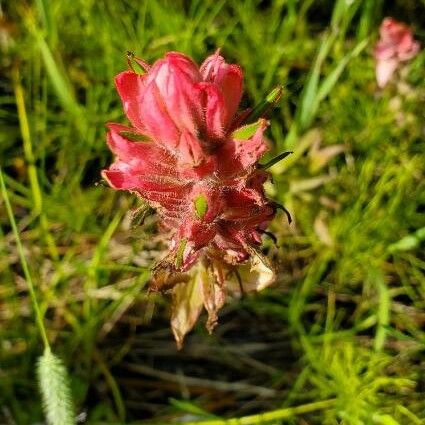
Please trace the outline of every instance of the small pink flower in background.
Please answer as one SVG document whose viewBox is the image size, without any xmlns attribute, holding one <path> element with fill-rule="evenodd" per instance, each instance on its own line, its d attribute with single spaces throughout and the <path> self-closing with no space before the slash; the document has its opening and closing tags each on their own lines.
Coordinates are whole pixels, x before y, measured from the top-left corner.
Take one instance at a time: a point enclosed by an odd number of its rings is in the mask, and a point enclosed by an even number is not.
<svg viewBox="0 0 425 425">
<path fill-rule="evenodd" d="M 162 227 L 169 232 L 171 241 L 168 255 L 154 267 L 151 288 L 159 290 L 172 290 L 173 298 L 172 326 L 178 345 L 181 346 L 184 336 L 194 325 L 204 306 L 209 315 L 207 326 L 211 332 L 217 321 L 217 312 L 224 302 L 226 293 L 239 290 L 259 290 L 274 282 L 274 273 L 271 266 L 258 250 L 264 231 L 275 214 L 276 205 L 265 197 L 263 186 L 269 174 L 257 166 L 258 160 L 268 149 L 263 134 L 269 123 L 264 118 L 240 127 L 241 117 L 237 112 L 243 91 L 243 73 L 239 66 L 227 63 L 219 53 L 209 56 L 199 68 L 189 57 L 177 52 L 171 52 L 150 66 L 141 61 L 136 62 L 147 71 L 142 75 L 130 70 L 116 76 L 115 83 L 131 126 L 108 124 L 107 143 L 116 157 L 115 162 L 101 174 L 113 188 L 130 191 L 147 201 L 159 214 Z"/>
<path fill-rule="evenodd" d="M 376 61 L 376 74 L 378 86 L 382 88 L 389 82 L 400 63 L 410 60 L 418 54 L 420 48 L 420 44 L 413 37 L 411 29 L 403 23 L 399 22 L 392 18 L 388 17 L 383 20 L 380 29 L 380 39 L 375 48 L 374 54 Z"/>
</svg>

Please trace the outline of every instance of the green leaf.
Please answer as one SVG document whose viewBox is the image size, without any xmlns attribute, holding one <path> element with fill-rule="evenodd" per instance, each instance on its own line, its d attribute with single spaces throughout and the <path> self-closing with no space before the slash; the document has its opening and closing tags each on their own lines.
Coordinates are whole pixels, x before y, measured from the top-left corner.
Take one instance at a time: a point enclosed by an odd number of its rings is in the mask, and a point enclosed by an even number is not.
<svg viewBox="0 0 425 425">
<path fill-rule="evenodd" d="M 182 412 L 191 413 L 195 415 L 203 416 L 209 418 L 214 418 L 218 416 L 216 416 L 211 414 L 194 403 L 188 400 L 179 400 L 174 398 L 170 398 L 169 400 L 170 404 Z"/>
<path fill-rule="evenodd" d="M 141 205 L 141 206 L 134 210 L 131 215 L 131 226 L 134 227 L 142 225 L 147 217 L 153 215 L 155 211 L 150 205 L 145 202 Z"/>
<path fill-rule="evenodd" d="M 316 104 L 320 103 L 323 99 L 327 97 L 337 82 L 343 72 L 350 61 L 352 59 L 360 54 L 362 50 L 366 47 L 368 43 L 368 39 L 365 39 L 356 45 L 354 49 L 350 51 L 347 55 L 342 58 L 336 66 L 322 82 L 319 89 L 317 93 L 317 97 Z"/>
<path fill-rule="evenodd" d="M 413 235 L 409 235 L 390 245 L 387 250 L 391 253 L 403 251 L 408 251 L 417 248 L 419 244 L 419 240 Z"/>
<path fill-rule="evenodd" d="M 259 163 L 258 168 L 263 169 L 267 169 L 271 167 L 275 164 L 279 162 L 285 158 L 289 155 L 293 153 L 292 151 L 287 151 L 289 152 L 285 152 L 281 153 L 273 158 L 265 164 L 260 164 Z"/>
<path fill-rule="evenodd" d="M 186 247 L 187 241 L 186 239 L 182 239 L 180 243 L 176 253 L 175 264 L 177 268 L 180 268 L 183 262 L 183 257 L 184 251 Z"/>
<path fill-rule="evenodd" d="M 198 217 L 202 220 L 205 216 L 208 210 L 208 203 L 206 197 L 202 194 L 201 194 L 194 199 L 194 204 L 196 213 Z"/>
<path fill-rule="evenodd" d="M 384 425 L 399 425 L 401 424 L 397 421 L 391 416 L 386 414 L 382 415 L 378 414 L 375 414 L 373 417 L 373 421 L 375 424 Z"/>
<path fill-rule="evenodd" d="M 142 134 L 130 131 L 121 131 L 120 130 L 119 135 L 131 141 L 136 142 L 150 142 L 151 140 L 150 138 Z"/>
<path fill-rule="evenodd" d="M 238 140 L 247 140 L 254 135 L 259 128 L 260 128 L 263 123 L 263 119 L 262 121 L 261 119 L 256 122 L 251 124 L 249 124 L 239 128 L 232 133 L 232 138 Z"/>
<path fill-rule="evenodd" d="M 265 115 L 269 110 L 271 108 L 278 102 L 281 96 L 283 91 L 283 87 L 279 85 L 272 90 L 266 97 L 265 100 L 262 101 L 253 108 L 244 121 L 247 120 L 253 121 L 257 120 Z"/>
</svg>

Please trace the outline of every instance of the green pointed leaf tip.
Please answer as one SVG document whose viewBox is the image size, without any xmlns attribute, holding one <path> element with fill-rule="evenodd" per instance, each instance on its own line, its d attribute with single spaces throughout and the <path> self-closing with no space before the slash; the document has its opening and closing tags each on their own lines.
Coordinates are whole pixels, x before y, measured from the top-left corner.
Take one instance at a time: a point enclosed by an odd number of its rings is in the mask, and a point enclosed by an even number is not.
<svg viewBox="0 0 425 425">
<path fill-rule="evenodd" d="M 280 98 L 282 94 L 283 90 L 283 87 L 281 86 L 277 86 L 267 95 L 266 100 L 267 103 L 273 103 L 277 102 Z"/>
<path fill-rule="evenodd" d="M 199 219 L 203 219 L 208 210 L 208 203 L 206 197 L 202 194 L 197 196 L 194 200 L 194 205 L 196 213 Z"/>
<path fill-rule="evenodd" d="M 287 151 L 289 152 L 284 152 L 276 156 L 269 161 L 265 164 L 260 164 L 259 163 L 258 168 L 263 169 L 267 169 L 271 167 L 285 158 L 289 155 L 293 153 L 292 151 Z"/>
<path fill-rule="evenodd" d="M 252 137 L 261 126 L 262 125 L 264 120 L 260 120 L 256 122 L 255 123 L 246 125 L 234 131 L 232 134 L 233 139 L 240 140 L 247 140 Z"/>
<path fill-rule="evenodd" d="M 129 51 L 127 51 L 127 61 L 129 66 L 136 74 L 141 75 L 145 74 L 146 72 L 145 70 L 140 63 L 139 64 L 140 59 L 136 58 L 133 52 Z"/>
<path fill-rule="evenodd" d="M 255 106 L 245 119 L 254 121 L 264 116 L 279 100 L 282 94 L 283 90 L 283 86 L 277 86 L 267 95 L 265 99 Z"/>
<path fill-rule="evenodd" d="M 188 240 L 184 239 L 182 240 L 181 240 L 178 248 L 176 253 L 175 264 L 177 268 L 180 268 L 182 266 L 183 262 L 183 257 L 187 242 L 187 241 Z"/>
<path fill-rule="evenodd" d="M 119 135 L 131 141 L 136 142 L 150 142 L 151 140 L 150 138 L 144 135 L 130 131 L 121 131 L 120 130 Z"/>
</svg>

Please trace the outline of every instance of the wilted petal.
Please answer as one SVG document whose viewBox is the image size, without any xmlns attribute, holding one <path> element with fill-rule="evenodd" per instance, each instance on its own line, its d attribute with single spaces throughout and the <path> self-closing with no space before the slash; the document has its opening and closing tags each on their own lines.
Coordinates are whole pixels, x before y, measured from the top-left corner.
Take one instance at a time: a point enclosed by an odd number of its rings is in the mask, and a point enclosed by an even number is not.
<svg viewBox="0 0 425 425">
<path fill-rule="evenodd" d="M 226 297 L 224 286 L 224 284 L 220 284 L 214 277 L 213 273 L 206 273 L 206 278 L 202 282 L 203 300 L 204 306 L 208 313 L 208 319 L 206 325 L 208 332 L 211 333 L 217 324 L 218 320 L 218 311 L 222 308 L 225 303 Z"/>
<path fill-rule="evenodd" d="M 174 257 L 173 253 L 169 253 L 168 255 L 154 266 L 152 270 L 152 277 L 149 285 L 149 289 L 155 291 L 159 291 L 163 292 L 167 291 L 171 289 L 175 286 L 179 284 L 183 284 L 189 282 L 191 278 L 191 275 L 187 273 L 178 272 L 175 267 L 174 262 Z"/>
<path fill-rule="evenodd" d="M 193 328 L 202 310 L 204 301 L 203 296 L 203 283 L 208 277 L 206 270 L 203 266 L 199 266 L 193 269 L 189 281 L 185 283 L 178 284 L 173 288 L 172 297 L 171 327 L 178 347 L 180 350 L 182 348 L 185 335 Z"/>
<path fill-rule="evenodd" d="M 274 283 L 276 279 L 276 275 L 274 270 L 268 259 L 263 254 L 253 247 L 245 247 L 249 250 L 250 256 L 249 261 L 245 264 L 239 266 L 235 266 L 234 272 L 229 279 L 228 286 L 231 291 L 235 293 L 256 291 L 260 291 L 268 287 Z"/>
<path fill-rule="evenodd" d="M 248 252 L 241 245 L 239 241 L 232 237 L 228 231 L 224 232 L 222 231 L 216 235 L 213 242 L 214 247 L 220 252 L 224 253 L 223 257 L 226 263 L 234 265 L 240 263 L 244 262 L 249 256 Z"/>
</svg>

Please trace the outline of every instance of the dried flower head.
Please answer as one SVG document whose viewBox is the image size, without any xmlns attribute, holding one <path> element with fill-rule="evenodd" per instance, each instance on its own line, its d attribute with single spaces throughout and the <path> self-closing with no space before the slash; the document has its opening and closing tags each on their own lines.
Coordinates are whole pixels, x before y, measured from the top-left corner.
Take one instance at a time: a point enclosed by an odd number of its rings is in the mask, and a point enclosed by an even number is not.
<svg viewBox="0 0 425 425">
<path fill-rule="evenodd" d="M 114 80 L 131 126 L 108 124 L 107 143 L 117 159 L 102 175 L 112 188 L 130 191 L 144 199 L 159 215 L 162 228 L 170 233 L 170 249 L 165 258 L 154 267 L 151 288 L 158 290 L 173 290 L 172 329 L 180 347 L 187 332 L 192 328 L 204 306 L 209 315 L 207 326 L 211 331 L 217 320 L 217 311 L 223 306 L 227 291 L 263 289 L 274 281 L 274 273 L 269 263 L 258 250 L 264 231 L 275 214 L 276 205 L 265 197 L 263 186 L 269 174 L 258 166 L 258 161 L 268 148 L 263 135 L 269 123 L 261 117 L 265 108 L 261 107 L 237 114 L 243 88 L 243 74 L 239 65 L 227 64 L 219 52 L 208 57 L 199 68 L 189 57 L 177 52 L 170 52 L 151 66 L 136 58 L 130 58 L 145 70 L 141 75 L 133 69 L 118 74 Z M 266 104 L 270 105 L 280 94 L 279 90 L 268 98 Z"/>
<path fill-rule="evenodd" d="M 394 73 L 401 63 L 410 60 L 418 54 L 420 47 L 419 43 L 413 37 L 411 29 L 403 23 L 397 21 L 391 17 L 387 17 L 383 21 L 380 28 L 380 39 L 375 48 L 374 54 L 376 61 L 376 76 L 379 87 L 384 87 L 391 79 Z"/>
</svg>

